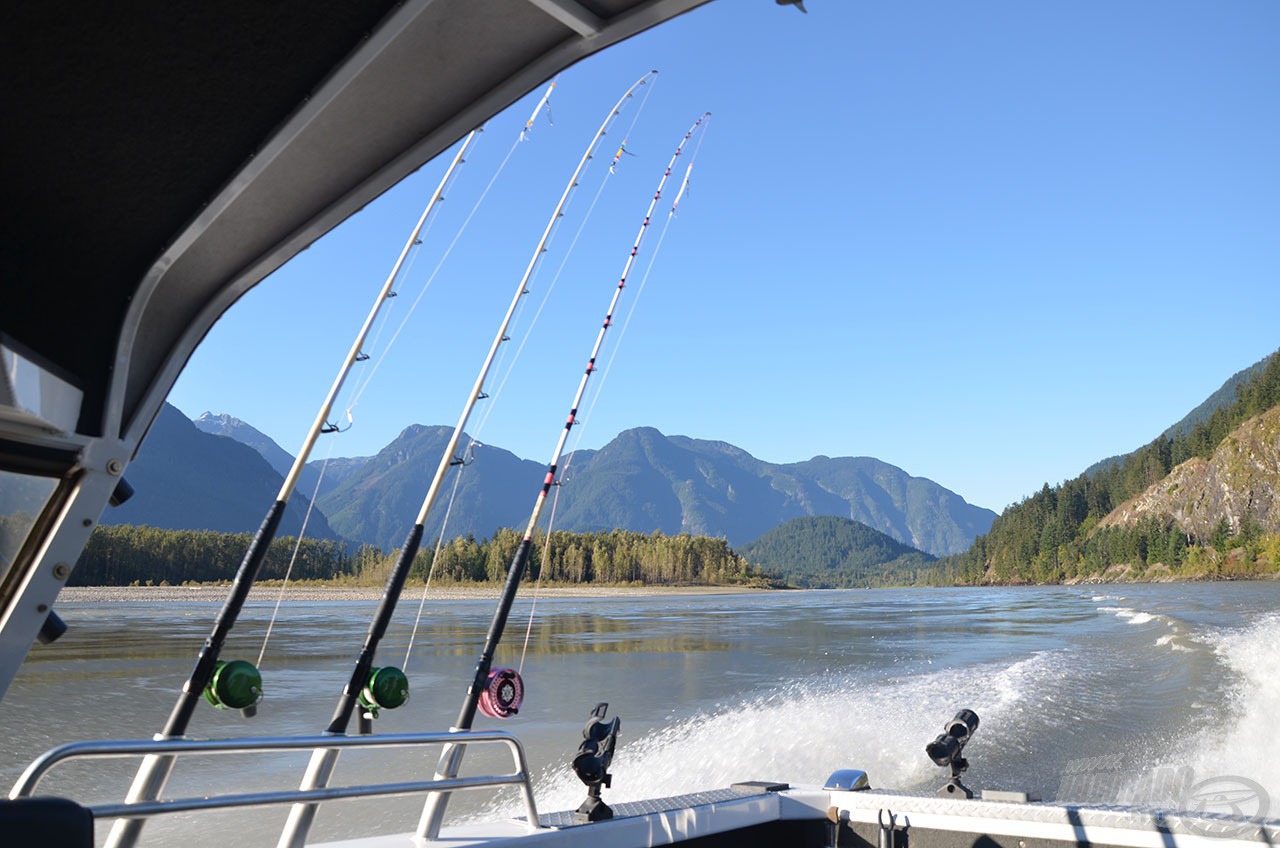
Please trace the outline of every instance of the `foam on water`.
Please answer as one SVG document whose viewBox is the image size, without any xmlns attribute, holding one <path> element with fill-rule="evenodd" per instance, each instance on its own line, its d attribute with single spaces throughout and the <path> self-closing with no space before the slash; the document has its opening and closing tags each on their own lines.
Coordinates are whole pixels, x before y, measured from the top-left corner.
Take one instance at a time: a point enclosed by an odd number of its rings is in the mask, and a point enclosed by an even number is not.
<svg viewBox="0 0 1280 848">
<path fill-rule="evenodd" d="M 1118 617 L 1132 624 L 1139 625 L 1149 623 L 1159 617 L 1150 613 L 1140 611 L 1127 607 L 1103 606 L 1096 608 L 1101 612 L 1109 612 L 1113 613 Z"/>
<path fill-rule="evenodd" d="M 1175 631 L 1164 635 L 1158 638 L 1155 642 L 1156 646 L 1168 646 L 1172 651 L 1192 652 L 1194 649 L 1184 644 L 1179 633 Z"/>
<path fill-rule="evenodd" d="M 1191 761 L 1200 779 L 1226 775 L 1240 775 L 1256 781 L 1265 788 L 1274 802 L 1280 803 L 1280 735 L 1276 731 L 1275 723 L 1280 714 L 1280 675 L 1277 671 L 1276 646 L 1280 639 L 1280 614 L 1269 614 L 1250 627 L 1234 631 L 1221 632 L 1210 637 L 1218 655 L 1237 679 L 1230 688 L 1225 707 L 1225 720 L 1220 727 L 1203 729 L 1199 747 Z"/>
<path fill-rule="evenodd" d="M 613 771 L 615 780 L 606 797 L 609 802 L 668 796 L 726 786 L 741 780 L 783 780 L 820 785 L 836 768 L 855 767 L 867 771 L 875 786 L 904 788 L 936 778 L 939 772 L 923 755 L 923 745 L 960 706 L 974 708 L 982 718 L 982 730 L 998 750 L 1001 741 L 1012 745 L 1024 728 L 1036 721 L 1070 672 L 1066 652 L 1049 650 L 1010 664 L 950 669 L 875 681 L 853 677 L 799 680 L 726 709 L 679 719 L 638 739 L 628 739 L 625 716 Z M 584 788 L 566 766 L 547 769 L 537 779 L 536 791 L 540 808 L 550 811 L 576 808 L 585 795 Z M 477 819 L 515 812 L 519 805 L 503 803 L 478 814 Z"/>
</svg>

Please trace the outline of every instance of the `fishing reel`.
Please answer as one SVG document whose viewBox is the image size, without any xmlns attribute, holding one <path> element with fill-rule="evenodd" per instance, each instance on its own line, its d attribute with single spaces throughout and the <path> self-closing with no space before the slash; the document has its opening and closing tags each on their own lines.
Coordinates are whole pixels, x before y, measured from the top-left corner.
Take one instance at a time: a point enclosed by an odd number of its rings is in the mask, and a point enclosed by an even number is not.
<svg viewBox="0 0 1280 848">
<path fill-rule="evenodd" d="M 980 718 L 973 710 L 962 709 L 944 727 L 944 732 L 926 746 L 926 755 L 938 766 L 951 768 L 951 778 L 937 793 L 945 797 L 960 795 L 967 799 L 973 798 L 973 792 L 960 782 L 960 775 L 968 769 L 969 763 L 962 755 L 963 749 L 978 727 Z"/>
<path fill-rule="evenodd" d="M 238 709 L 246 718 L 256 715 L 256 707 L 263 697 L 263 687 L 261 673 L 252 663 L 242 660 L 234 660 L 229 662 L 220 661 L 216 664 L 214 672 L 203 692 L 205 699 L 217 709 Z"/>
<path fill-rule="evenodd" d="M 358 730 L 362 735 L 372 733 L 372 720 L 377 718 L 381 709 L 395 709 L 405 704 L 410 699 L 409 686 L 406 674 L 400 669 L 392 666 L 373 668 L 358 697 L 358 702 L 361 708 Z"/>
<path fill-rule="evenodd" d="M 522 679 L 516 670 L 508 668 L 490 670 L 477 704 L 482 713 L 489 717 L 502 719 L 509 718 L 517 714 L 523 702 L 524 686 Z"/>
<path fill-rule="evenodd" d="M 611 786 L 611 776 L 608 771 L 615 751 L 617 737 L 620 727 L 620 718 L 616 717 L 609 721 L 604 719 L 608 707 L 608 703 L 598 703 L 583 730 L 584 739 L 572 763 L 572 768 L 578 777 L 588 788 L 588 797 L 574 814 L 574 821 L 584 823 L 606 820 L 613 818 L 613 810 L 601 799 L 601 788 Z"/>
</svg>

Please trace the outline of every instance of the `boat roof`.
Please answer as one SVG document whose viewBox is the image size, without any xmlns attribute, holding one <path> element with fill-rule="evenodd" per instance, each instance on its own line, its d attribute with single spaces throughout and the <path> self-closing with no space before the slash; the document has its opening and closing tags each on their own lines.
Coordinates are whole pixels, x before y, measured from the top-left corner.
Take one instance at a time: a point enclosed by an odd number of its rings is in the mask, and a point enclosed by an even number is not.
<svg viewBox="0 0 1280 848">
<path fill-rule="evenodd" d="M 3 200 L 5 300 L 0 323 L 6 342 L 53 369 L 84 393 L 75 430 L 86 436 L 141 436 L 203 333 L 236 298 L 319 237 L 484 121 L 568 65 L 708 0 L 300 0 L 185 5 L 19 4 L 7 11 L 2 61 L 6 121 Z"/>
<path fill-rule="evenodd" d="M 35 637 L 61 625 L 49 611 L 108 500 L 126 491 L 121 478 L 187 360 L 213 323 L 245 292 L 333 227 L 532 89 L 587 56 L 709 1 L 693 0 L 232 0 L 201 4 L 18 3 L 7 9 L 0 33 L 0 99 L 7 124 L 0 159 L 4 286 L 0 314 L 0 698 Z"/>
</svg>

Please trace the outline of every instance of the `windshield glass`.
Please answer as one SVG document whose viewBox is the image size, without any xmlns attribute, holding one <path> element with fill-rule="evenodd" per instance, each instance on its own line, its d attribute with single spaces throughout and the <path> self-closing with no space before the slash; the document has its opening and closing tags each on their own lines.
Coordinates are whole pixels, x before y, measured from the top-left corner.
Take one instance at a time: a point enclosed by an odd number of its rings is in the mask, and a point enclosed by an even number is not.
<svg viewBox="0 0 1280 848">
<path fill-rule="evenodd" d="M 56 478 L 42 477 L 0 470 L 0 583 L 5 580 L 14 561 L 25 542 L 31 530 L 59 483 Z"/>
</svg>

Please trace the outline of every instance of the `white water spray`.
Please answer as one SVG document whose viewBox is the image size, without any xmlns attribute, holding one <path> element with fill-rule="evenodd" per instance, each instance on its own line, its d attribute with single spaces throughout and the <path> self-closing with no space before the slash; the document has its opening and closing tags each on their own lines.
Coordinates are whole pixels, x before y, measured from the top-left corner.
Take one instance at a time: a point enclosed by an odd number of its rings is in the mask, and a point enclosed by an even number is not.
<svg viewBox="0 0 1280 848">
<path fill-rule="evenodd" d="M 1069 684 L 1069 655 L 1063 651 L 1040 652 L 1017 662 L 873 680 L 855 676 L 798 680 L 724 709 L 679 719 L 640 738 L 628 738 L 625 715 L 613 769 L 613 788 L 605 792 L 608 803 L 669 796 L 726 786 L 743 780 L 782 780 L 819 786 L 835 769 L 853 767 L 867 771 L 874 787 L 913 788 L 946 776 L 924 757 L 924 744 L 937 735 L 943 722 L 963 706 L 976 710 L 983 720 L 975 751 L 994 758 L 1003 747 L 1023 747 L 1016 741 L 1026 727 L 1038 720 L 1060 686 Z M 537 778 L 535 789 L 540 810 L 574 810 L 586 791 L 566 765 L 547 768 Z M 475 815 L 477 821 L 521 813 L 515 797 L 506 797 Z"/>
</svg>

